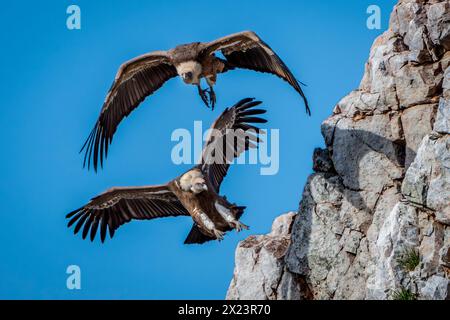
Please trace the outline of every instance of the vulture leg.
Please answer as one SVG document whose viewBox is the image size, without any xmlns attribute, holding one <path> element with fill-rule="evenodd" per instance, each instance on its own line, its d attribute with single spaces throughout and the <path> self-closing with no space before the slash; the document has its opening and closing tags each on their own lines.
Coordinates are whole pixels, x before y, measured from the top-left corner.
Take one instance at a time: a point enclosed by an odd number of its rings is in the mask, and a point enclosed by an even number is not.
<svg viewBox="0 0 450 320">
<path fill-rule="evenodd" d="M 206 94 L 208 91 L 208 89 L 202 89 L 200 85 L 200 84 L 197 85 L 198 91 L 198 92 L 201 98 L 204 103 L 208 108 L 210 107 L 208 102 L 208 98 Z"/>
<path fill-rule="evenodd" d="M 213 88 L 216 82 L 216 74 L 215 74 L 207 77 L 206 76 L 206 81 L 209 86 L 208 92 L 209 94 L 209 102 L 211 106 L 211 107 L 213 111 L 216 103 L 216 95 Z"/>
<path fill-rule="evenodd" d="M 225 232 L 218 230 L 215 226 L 213 221 L 201 210 L 197 208 L 194 208 L 193 212 L 200 220 L 203 226 L 212 231 L 216 239 L 220 241 L 223 240 Z"/>
<path fill-rule="evenodd" d="M 248 226 L 244 224 L 237 220 L 235 214 L 233 214 L 233 211 L 228 208 L 217 202 L 215 204 L 216 211 L 217 210 L 224 220 L 228 223 L 230 227 L 234 229 L 238 232 L 242 231 L 244 229 L 248 230 L 249 228 Z"/>
<path fill-rule="evenodd" d="M 215 106 L 216 100 L 216 95 L 214 91 L 213 86 L 210 86 L 209 89 L 209 102 L 211 106 L 211 107 L 213 111 Z"/>
</svg>

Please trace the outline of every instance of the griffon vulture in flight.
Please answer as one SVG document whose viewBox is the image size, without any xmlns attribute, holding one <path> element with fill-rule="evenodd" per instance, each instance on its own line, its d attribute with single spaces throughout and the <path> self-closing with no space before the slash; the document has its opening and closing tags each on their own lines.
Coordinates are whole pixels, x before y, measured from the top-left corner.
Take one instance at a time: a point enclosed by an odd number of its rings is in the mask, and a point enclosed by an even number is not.
<svg viewBox="0 0 450 320">
<path fill-rule="evenodd" d="M 120 226 L 130 221 L 172 216 L 191 216 L 195 223 L 185 241 L 186 244 L 201 243 L 215 239 L 222 240 L 225 232 L 235 229 L 238 231 L 249 228 L 238 220 L 246 208 L 228 202 L 226 198 L 219 195 L 219 189 L 231 162 L 243 152 L 258 145 L 260 132 L 253 124 L 267 122 L 257 115 L 265 114 L 265 110 L 252 108 L 262 103 L 249 98 L 240 101 L 230 109 L 226 109 L 214 123 L 204 146 L 199 164 L 185 173 L 164 185 L 137 187 L 115 187 L 95 197 L 86 205 L 68 214 L 66 218 L 70 219 L 68 228 L 75 224 L 74 233 L 78 233 L 82 229 L 83 240 L 89 234 L 92 242 L 99 228 L 101 241 L 104 241 L 108 229 L 111 238 Z"/>
<path fill-rule="evenodd" d="M 196 42 L 188 44 L 180 45 L 168 51 L 155 51 L 137 57 L 121 65 L 117 73 L 113 84 L 107 95 L 98 119 L 93 129 L 81 150 L 85 150 L 84 164 L 90 166 L 92 159 L 94 169 L 97 170 L 99 159 L 101 167 L 103 163 L 103 157 L 107 156 L 108 147 L 120 122 L 127 116 L 148 96 L 152 94 L 162 86 L 168 80 L 179 75 L 186 84 L 196 85 L 203 101 L 208 107 L 207 91 L 209 95 L 209 102 L 213 108 L 216 100 L 213 88 L 218 73 L 223 73 L 236 68 L 240 68 L 273 74 L 286 81 L 300 94 L 304 101 L 307 113 L 310 114 L 308 103 L 299 83 L 288 68 L 275 52 L 253 32 L 246 31 L 230 35 L 207 43 Z M 210 88 L 203 91 L 200 85 L 201 78 L 205 78 Z M 219 58 L 215 54 L 218 50 L 222 53 L 226 60 Z"/>
</svg>

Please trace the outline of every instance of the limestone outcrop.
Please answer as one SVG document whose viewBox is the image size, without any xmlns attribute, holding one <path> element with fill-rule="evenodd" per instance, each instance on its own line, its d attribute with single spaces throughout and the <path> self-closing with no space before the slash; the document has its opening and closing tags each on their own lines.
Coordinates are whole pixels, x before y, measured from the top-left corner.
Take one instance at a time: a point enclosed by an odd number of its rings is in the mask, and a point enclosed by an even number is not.
<svg viewBox="0 0 450 320">
<path fill-rule="evenodd" d="M 315 150 L 313 156 L 313 174 L 309 176 L 297 212 L 284 215 L 275 220 L 272 232 L 268 235 L 252 236 L 240 243 L 236 251 L 235 272 L 227 295 L 227 299 L 450 299 L 450 26 L 450 1 L 400 0 L 391 14 L 389 29 L 374 42 L 360 87 L 337 103 L 331 116 L 324 121 L 321 128 L 326 148 Z"/>
</svg>

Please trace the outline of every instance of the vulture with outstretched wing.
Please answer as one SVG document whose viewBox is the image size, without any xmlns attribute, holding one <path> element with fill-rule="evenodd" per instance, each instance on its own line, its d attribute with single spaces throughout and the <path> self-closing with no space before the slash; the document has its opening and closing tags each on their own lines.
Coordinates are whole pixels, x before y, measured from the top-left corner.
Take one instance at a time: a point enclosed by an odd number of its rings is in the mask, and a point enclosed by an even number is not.
<svg viewBox="0 0 450 320">
<path fill-rule="evenodd" d="M 219 190 L 221 183 L 234 159 L 247 150 L 256 148 L 260 140 L 260 129 L 253 125 L 267 121 L 259 116 L 265 114 L 266 110 L 254 108 L 262 102 L 247 98 L 240 101 L 230 109 L 226 109 L 214 123 L 211 128 L 203 150 L 199 164 L 185 173 L 164 185 L 136 187 L 119 187 L 113 188 L 93 198 L 89 203 L 67 215 L 69 227 L 74 226 L 74 234 L 82 230 L 82 238 L 90 237 L 93 241 L 99 229 L 101 241 L 105 240 L 108 230 L 111 238 L 116 230 L 123 224 L 132 220 L 140 220 L 174 216 L 191 216 L 194 223 L 185 243 L 201 243 L 215 239 L 222 240 L 225 232 L 234 229 L 238 231 L 249 228 L 238 220 L 246 207 L 231 204 L 225 197 L 219 195 Z"/>
<path fill-rule="evenodd" d="M 108 152 L 108 147 L 120 122 L 134 110 L 143 100 L 161 87 L 165 82 L 174 77 L 180 76 L 186 84 L 197 85 L 199 93 L 204 103 L 214 108 L 216 97 L 213 89 L 218 73 L 223 73 L 236 68 L 240 68 L 273 74 L 286 81 L 300 94 L 304 101 L 307 113 L 310 114 L 308 103 L 299 83 L 289 69 L 273 50 L 253 32 L 247 31 L 226 36 L 211 42 L 197 42 L 178 46 L 168 51 L 157 51 L 139 56 L 121 65 L 117 73 L 113 84 L 107 95 L 97 121 L 81 150 L 85 150 L 84 163 L 90 169 L 91 161 L 95 170 L 101 165 Z M 201 78 L 205 78 L 210 88 L 203 90 L 200 85 Z M 220 51 L 225 59 L 219 58 L 215 54 Z"/>
</svg>

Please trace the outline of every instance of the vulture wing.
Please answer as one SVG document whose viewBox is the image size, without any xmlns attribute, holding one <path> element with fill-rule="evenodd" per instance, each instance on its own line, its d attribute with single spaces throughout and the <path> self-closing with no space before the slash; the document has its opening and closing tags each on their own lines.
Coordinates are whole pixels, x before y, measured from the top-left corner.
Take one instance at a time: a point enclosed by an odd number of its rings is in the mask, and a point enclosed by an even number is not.
<svg viewBox="0 0 450 320">
<path fill-rule="evenodd" d="M 260 129 L 252 125 L 258 123 L 266 123 L 267 120 L 259 117 L 258 115 L 264 114 L 266 110 L 252 108 L 262 103 L 260 101 L 256 101 L 252 98 L 247 98 L 240 101 L 229 109 L 227 108 L 213 124 L 211 128 L 203 150 L 200 164 L 202 171 L 206 173 L 216 191 L 219 192 L 220 185 L 228 170 L 230 163 L 243 152 L 251 148 L 256 148 L 260 140 Z"/>
<path fill-rule="evenodd" d="M 92 242 L 99 227 L 100 229 L 101 242 L 105 240 L 107 229 L 109 229 L 110 237 L 112 238 L 116 229 L 133 219 L 140 220 L 145 220 L 162 217 L 177 216 L 189 216 L 188 212 L 166 185 L 159 186 L 131 187 L 113 188 L 94 198 L 86 205 L 68 214 L 66 218 L 70 219 L 68 226 L 69 227 L 76 223 L 74 233 L 78 233 L 83 226 L 82 236 L 84 240 L 90 232 L 90 238 Z"/>
<path fill-rule="evenodd" d="M 209 55 L 220 50 L 228 62 L 226 70 L 234 69 L 234 67 L 248 69 L 256 71 L 274 74 L 286 81 L 300 94 L 304 101 L 307 113 L 310 115 L 310 110 L 307 99 L 302 90 L 299 83 L 285 64 L 274 51 L 253 32 L 249 31 L 242 32 L 230 35 L 205 44 L 202 54 Z"/>
<path fill-rule="evenodd" d="M 132 112 L 146 97 L 150 95 L 158 89 L 167 81 L 177 75 L 176 68 L 171 64 L 169 55 L 164 51 L 157 51 L 139 56 L 121 65 L 117 73 L 113 84 L 106 97 L 98 119 L 94 127 L 82 148 L 80 152 L 85 150 L 84 167 L 87 164 L 89 170 L 92 160 L 94 169 L 97 170 L 99 159 L 101 167 L 103 164 L 103 157 L 107 157 L 108 146 L 112 141 L 113 136 L 120 122 Z"/>
</svg>

